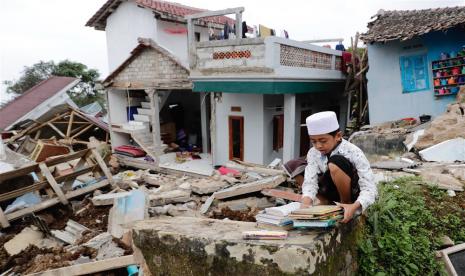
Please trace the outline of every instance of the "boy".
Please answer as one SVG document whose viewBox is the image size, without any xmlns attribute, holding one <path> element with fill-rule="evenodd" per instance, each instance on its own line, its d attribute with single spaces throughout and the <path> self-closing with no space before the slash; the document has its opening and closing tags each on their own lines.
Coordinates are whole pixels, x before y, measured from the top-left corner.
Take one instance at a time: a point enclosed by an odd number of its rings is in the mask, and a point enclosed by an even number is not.
<svg viewBox="0 0 465 276">
<path fill-rule="evenodd" d="M 377 189 L 369 163 L 363 152 L 358 147 L 343 139 L 335 113 L 331 111 L 327 111 L 317 113 L 307 117 L 306 122 L 309 136 L 313 147 L 308 151 L 307 160 L 302 187 L 302 208 L 312 205 L 316 197 L 323 204 L 331 204 L 333 201 L 344 209 L 344 217 L 342 222 L 346 223 L 352 219 L 356 211 L 361 208 L 364 210 L 375 201 L 377 194 Z"/>
</svg>

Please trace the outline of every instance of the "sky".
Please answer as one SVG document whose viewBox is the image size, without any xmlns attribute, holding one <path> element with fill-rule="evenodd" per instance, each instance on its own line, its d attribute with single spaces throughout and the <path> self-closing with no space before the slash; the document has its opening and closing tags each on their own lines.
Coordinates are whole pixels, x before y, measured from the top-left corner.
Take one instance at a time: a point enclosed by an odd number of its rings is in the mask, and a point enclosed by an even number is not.
<svg viewBox="0 0 465 276">
<path fill-rule="evenodd" d="M 42 61 L 52 60 L 56 62 L 66 59 L 83 63 L 89 67 L 97 69 L 103 78 L 108 75 L 105 33 L 85 26 L 86 22 L 107 0 L 0 0 L 0 84 L 0 103 L 10 98 L 5 91 L 4 81 L 18 79 L 24 67 Z M 279 30 L 283 29 L 287 30 L 291 39 L 300 40 L 343 38 L 346 48 L 350 43 L 350 37 L 354 36 L 356 32 L 365 32 L 367 24 L 379 9 L 392 10 L 421 9 L 452 6 L 465 6 L 465 0 L 328 0 L 324 1 L 306 0 L 288 0 L 284 1 L 268 0 L 253 1 L 247 0 L 173 0 L 179 3 L 190 6 L 212 10 L 216 10 L 235 7 L 245 7 L 243 18 L 249 26 L 261 24 Z"/>
</svg>

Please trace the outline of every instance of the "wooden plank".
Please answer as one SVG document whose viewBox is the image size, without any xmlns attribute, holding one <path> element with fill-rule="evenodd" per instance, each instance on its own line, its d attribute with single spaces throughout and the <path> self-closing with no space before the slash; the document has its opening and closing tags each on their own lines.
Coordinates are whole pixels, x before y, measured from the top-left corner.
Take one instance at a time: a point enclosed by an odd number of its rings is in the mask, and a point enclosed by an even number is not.
<svg viewBox="0 0 465 276">
<path fill-rule="evenodd" d="M 5 215 L 1 207 L 0 208 L 0 225 L 4 228 L 6 228 L 10 226 L 10 224 Z"/>
<path fill-rule="evenodd" d="M 90 166 L 83 169 L 77 170 L 71 173 L 55 178 L 55 179 L 57 183 L 66 182 L 66 181 L 75 179 L 76 177 L 86 173 L 94 171 L 97 167 L 97 165 L 92 165 L 94 166 Z"/>
<path fill-rule="evenodd" d="M 0 185 L 3 181 L 26 175 L 30 173 L 38 170 L 38 164 L 34 164 L 32 165 L 31 165 L 14 170 L 10 171 L 0 174 Z"/>
<path fill-rule="evenodd" d="M 70 117 L 67 128 L 66 137 L 70 137 L 72 126 L 74 122 L 74 111 L 72 111 Z"/>
<path fill-rule="evenodd" d="M 283 183 L 286 179 L 283 175 L 274 176 L 249 183 L 239 185 L 226 189 L 214 193 L 215 199 L 222 199 L 236 196 L 251 193 L 260 191 L 264 189 L 268 189 L 273 188 Z"/>
<path fill-rule="evenodd" d="M 71 138 L 74 138 L 84 133 L 91 128 L 95 126 L 92 124 L 91 124 L 87 126 L 83 129 L 77 133 L 72 136 Z"/>
<path fill-rule="evenodd" d="M 88 149 L 80 151 L 73 153 L 53 158 L 44 162 L 47 166 L 51 166 L 55 165 L 80 158 L 86 155 L 89 151 Z"/>
<path fill-rule="evenodd" d="M 127 267 L 127 266 L 137 264 L 133 254 L 132 255 L 124 256 L 92 262 L 74 265 L 37 273 L 29 274 L 31 276 L 51 276 L 74 275 L 84 275 L 93 273 L 104 272 L 104 271 Z"/>
<path fill-rule="evenodd" d="M 30 207 L 22 209 L 12 213 L 6 214 L 6 218 L 10 221 L 29 214 L 35 212 L 48 208 L 59 203 L 60 201 L 57 197 L 52 198 Z M 105 179 L 95 184 L 66 193 L 65 196 L 68 200 L 86 193 L 88 193 L 108 185 L 109 181 Z"/>
<path fill-rule="evenodd" d="M 64 133 L 62 132 L 55 126 L 50 122 L 48 122 L 47 125 L 60 135 L 60 136 L 64 138 L 66 137 Z"/>
<path fill-rule="evenodd" d="M 40 163 L 39 166 L 41 170 L 42 174 L 47 180 L 50 185 L 59 198 L 62 204 L 66 205 L 69 203 L 60 187 L 59 186 L 55 179 L 52 175 L 49 169 L 44 163 Z"/>
<path fill-rule="evenodd" d="M 207 17 L 218 16 L 233 14 L 240 13 L 244 12 L 244 7 L 239 7 L 235 8 L 230 8 L 221 10 L 213 11 L 207 11 L 193 14 L 187 15 L 183 18 L 190 19 L 195 19 Z"/>
<path fill-rule="evenodd" d="M 20 196 L 29 192 L 36 191 L 44 188 L 48 186 L 48 184 L 46 181 L 42 181 L 32 185 L 11 191 L 0 195 L 0 202 L 6 201 L 6 200 L 15 198 Z"/>
<path fill-rule="evenodd" d="M 273 175 L 283 175 L 286 173 L 282 170 L 279 170 L 267 168 L 255 167 L 244 166 L 236 163 L 231 162 L 227 162 L 225 166 L 229 168 L 235 169 L 239 171 L 246 172 L 253 172 L 261 174 Z"/>
<path fill-rule="evenodd" d="M 96 160 L 102 171 L 107 178 L 113 186 L 113 182 L 112 175 L 105 163 L 105 162 L 102 158 L 98 152 L 94 147 L 91 151 L 95 160 Z"/>
<path fill-rule="evenodd" d="M 302 195 L 298 194 L 288 191 L 279 190 L 275 189 L 266 189 L 261 191 L 262 194 L 268 196 L 285 199 L 297 202 L 300 202 L 302 197 Z"/>
</svg>

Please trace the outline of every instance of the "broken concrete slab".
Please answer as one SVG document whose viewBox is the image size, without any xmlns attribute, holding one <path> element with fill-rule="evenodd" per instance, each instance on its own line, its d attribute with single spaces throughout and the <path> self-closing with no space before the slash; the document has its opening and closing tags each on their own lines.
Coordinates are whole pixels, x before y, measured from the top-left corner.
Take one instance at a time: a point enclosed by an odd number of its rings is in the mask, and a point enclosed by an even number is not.
<svg viewBox="0 0 465 276">
<path fill-rule="evenodd" d="M 24 228 L 19 234 L 18 234 L 10 240 L 3 245 L 8 254 L 11 256 L 15 255 L 19 253 L 30 245 L 35 245 L 40 243 L 44 236 L 42 232 L 38 230 L 38 228 L 34 226 Z"/>
<path fill-rule="evenodd" d="M 180 190 L 174 190 L 172 191 L 168 191 L 160 193 L 154 194 L 153 193 L 149 195 L 150 205 L 151 206 L 160 206 L 172 203 L 184 203 L 190 201 L 191 199 L 190 197 L 191 193 L 190 191 Z"/>
<path fill-rule="evenodd" d="M 118 198 L 129 196 L 131 193 L 132 192 L 123 192 L 119 193 L 111 193 L 103 194 L 96 196 L 95 196 L 91 199 L 92 203 L 94 206 L 113 205 L 115 199 Z"/>
<path fill-rule="evenodd" d="M 465 161 L 465 138 L 454 138 L 456 139 L 447 140 L 440 143 L 432 146 L 420 151 L 419 153 L 422 159 L 426 161 L 445 162 Z"/>
<path fill-rule="evenodd" d="M 124 249 L 120 248 L 113 240 L 113 236 L 109 233 L 105 232 L 93 238 L 84 244 L 82 245 L 92 248 L 96 249 L 98 251 L 97 255 L 96 260 L 102 260 L 111 258 L 120 257 L 124 255 Z"/>
<path fill-rule="evenodd" d="M 276 189 L 266 189 L 261 191 L 264 195 L 273 197 L 285 199 L 297 202 L 300 202 L 302 197 L 302 195 L 294 193 L 289 191 L 285 191 Z"/>
<path fill-rule="evenodd" d="M 269 188 L 273 188 L 277 186 L 286 181 L 286 178 L 282 175 L 276 175 L 276 176 L 265 178 L 264 179 L 248 183 L 237 185 L 227 189 L 219 191 L 214 193 L 214 197 L 217 199 L 222 199 L 250 193 L 257 192 Z"/>
<path fill-rule="evenodd" d="M 110 210 L 108 221 L 108 230 L 113 236 L 117 238 L 121 238 L 124 233 L 128 231 L 128 224 L 132 223 L 139 220 L 143 220 L 144 218 L 148 218 L 148 196 L 142 188 L 137 190 L 133 190 L 129 196 L 124 197 L 116 198 L 113 206 Z"/>
<path fill-rule="evenodd" d="M 274 201 L 270 201 L 269 199 L 265 197 L 261 198 L 253 197 L 248 197 L 248 198 L 233 200 L 222 202 L 218 204 L 218 208 L 221 209 L 226 208 L 226 207 L 233 211 L 244 211 L 250 209 L 259 209 L 261 210 L 269 207 L 273 207 L 276 205 Z"/>
<path fill-rule="evenodd" d="M 72 245 L 81 237 L 83 232 L 85 231 L 89 231 L 90 229 L 70 219 L 68 221 L 64 230 L 51 230 L 51 234 L 56 238 L 68 244 Z"/>
<path fill-rule="evenodd" d="M 144 258 L 147 266 L 153 275 L 294 275 L 351 275 L 355 273 L 357 236 L 362 228 L 356 221 L 321 233 L 310 231 L 306 232 L 290 231 L 287 240 L 242 240 L 242 232 L 260 230 L 255 223 L 245 222 L 183 217 L 168 218 L 164 217 L 159 219 L 140 221 L 133 226 L 133 238 L 134 244 Z"/>
<path fill-rule="evenodd" d="M 226 182 L 207 179 L 202 179 L 191 183 L 191 188 L 194 193 L 202 195 L 207 194 L 211 194 L 228 186 L 230 185 Z"/>
<path fill-rule="evenodd" d="M 463 184 L 452 176 L 447 174 L 438 173 L 429 171 L 422 171 L 420 174 L 423 179 L 429 184 L 436 186 L 440 189 L 458 191 L 464 191 L 464 187 Z"/>
<path fill-rule="evenodd" d="M 372 168 L 384 169 L 389 170 L 400 170 L 408 168 L 414 168 L 418 165 L 414 162 L 408 162 L 402 161 L 390 160 L 388 161 L 382 161 L 376 162 L 372 164 L 371 165 Z"/>
</svg>

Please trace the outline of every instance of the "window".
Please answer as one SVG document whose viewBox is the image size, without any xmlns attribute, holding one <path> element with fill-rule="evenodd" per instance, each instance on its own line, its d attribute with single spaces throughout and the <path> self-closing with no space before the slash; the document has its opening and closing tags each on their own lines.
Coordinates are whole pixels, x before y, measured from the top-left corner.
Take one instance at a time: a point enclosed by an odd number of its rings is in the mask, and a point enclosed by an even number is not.
<svg viewBox="0 0 465 276">
<path fill-rule="evenodd" d="M 200 32 L 195 32 L 195 38 L 196 42 L 200 42 Z"/>
<path fill-rule="evenodd" d="M 279 149 L 283 148 L 283 143 L 284 123 L 284 115 L 275 115 L 273 119 L 273 150 L 275 151 L 279 151 Z"/>
<path fill-rule="evenodd" d="M 229 159 L 231 160 L 238 159 L 243 161 L 244 141 L 244 118 L 241 116 L 229 116 Z"/>
<path fill-rule="evenodd" d="M 421 55 L 417 55 L 407 56 L 400 57 L 401 80 L 402 80 L 403 93 L 406 93 L 429 89 L 429 81 L 427 67 L 427 62 L 426 53 Z"/>
</svg>

